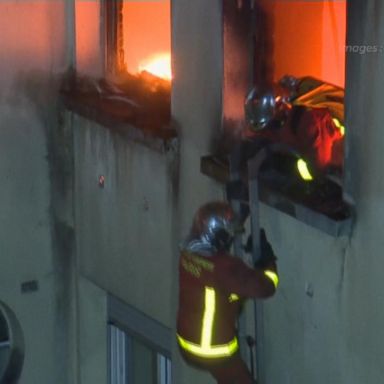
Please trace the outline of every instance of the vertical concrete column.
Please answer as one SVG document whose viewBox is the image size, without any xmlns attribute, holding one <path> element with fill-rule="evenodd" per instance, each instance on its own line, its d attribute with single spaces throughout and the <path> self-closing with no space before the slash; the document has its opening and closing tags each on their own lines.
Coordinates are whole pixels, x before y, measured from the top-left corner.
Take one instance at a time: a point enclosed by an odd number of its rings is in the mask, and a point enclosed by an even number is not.
<svg viewBox="0 0 384 384">
<path fill-rule="evenodd" d="M 193 213 L 199 205 L 210 200 L 223 199 L 223 192 L 222 187 L 200 173 L 200 157 L 210 152 L 213 139 L 221 127 L 222 113 L 223 53 L 222 28 L 222 2 L 218 0 L 179 0 L 173 2 L 172 11 L 172 49 L 173 71 L 172 113 L 180 129 L 180 143 L 179 194 L 175 218 L 175 243 L 180 242 L 187 232 L 191 222 Z M 187 366 L 183 362 L 179 354 L 176 342 L 174 342 L 173 355 L 173 383 L 207 383 L 212 382 L 209 376 Z M 177 263 L 178 259 L 177 244 L 175 244 L 175 252 L 173 273 L 174 281 L 173 308 L 177 308 L 177 290 L 178 282 Z"/>
</svg>

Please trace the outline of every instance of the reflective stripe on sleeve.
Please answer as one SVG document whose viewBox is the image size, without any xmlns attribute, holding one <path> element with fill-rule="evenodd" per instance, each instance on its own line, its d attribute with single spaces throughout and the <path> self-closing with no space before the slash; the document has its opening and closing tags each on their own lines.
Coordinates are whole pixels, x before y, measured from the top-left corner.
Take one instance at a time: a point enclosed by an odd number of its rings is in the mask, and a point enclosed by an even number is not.
<svg viewBox="0 0 384 384">
<path fill-rule="evenodd" d="M 345 134 L 345 126 L 336 118 L 334 118 L 332 119 L 335 125 L 339 130 L 341 135 L 344 136 Z"/>
<path fill-rule="evenodd" d="M 298 159 L 297 162 L 297 168 L 302 179 L 306 181 L 310 181 L 313 180 L 313 176 L 311 174 L 308 169 L 307 163 L 302 159 Z"/>
<path fill-rule="evenodd" d="M 273 283 L 275 287 L 276 288 L 277 288 L 279 281 L 279 279 L 277 273 L 273 271 L 269 270 L 265 270 L 264 273 Z"/>
</svg>

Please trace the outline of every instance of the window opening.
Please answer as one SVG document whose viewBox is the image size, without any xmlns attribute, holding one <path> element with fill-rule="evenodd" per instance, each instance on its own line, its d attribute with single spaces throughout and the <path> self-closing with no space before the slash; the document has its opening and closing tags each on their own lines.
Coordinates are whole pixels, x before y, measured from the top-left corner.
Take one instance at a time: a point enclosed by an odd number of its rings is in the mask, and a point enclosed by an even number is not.
<svg viewBox="0 0 384 384">
<path fill-rule="evenodd" d="M 150 120 L 146 121 L 147 126 L 168 124 L 170 120 L 170 102 L 172 73 L 171 68 L 171 0 L 161 0 L 153 1 L 141 0 L 133 1 L 111 0 L 105 2 L 106 40 L 106 76 L 108 80 L 113 82 L 125 95 L 134 102 L 126 107 L 139 114 L 141 110 L 145 110 L 147 118 L 152 118 L 155 122 Z"/>
<path fill-rule="evenodd" d="M 344 119 L 345 53 L 346 29 L 346 1 L 325 1 L 321 2 L 289 1 L 288 2 L 260 0 L 256 2 L 254 36 L 253 72 L 254 95 L 250 95 L 246 102 L 250 132 L 249 137 L 265 139 L 267 143 L 283 144 L 283 148 L 278 150 L 281 156 L 276 160 L 271 159 L 266 165 L 281 175 L 290 175 L 296 179 L 292 188 L 282 181 L 279 188 L 283 185 L 289 189 L 290 198 L 301 201 L 306 200 L 310 207 L 331 215 L 335 218 L 345 217 L 345 205 L 342 198 L 342 184 L 344 168 L 344 143 L 346 130 Z M 263 126 L 257 122 L 261 114 L 256 105 L 261 98 L 256 92 L 266 95 L 263 100 L 271 103 L 271 109 L 262 111 L 267 123 Z M 273 177 L 269 182 L 277 186 L 277 177 Z"/>
<path fill-rule="evenodd" d="M 345 78 L 345 51 L 346 29 L 346 1 L 276 1 L 258 0 L 257 18 L 264 17 L 263 29 L 257 37 L 255 57 L 256 68 L 259 73 L 256 83 L 265 79 L 275 81 L 288 74 L 298 77 L 311 76 L 344 88 Z M 268 36 L 261 36 L 262 32 L 266 32 Z M 264 61 L 260 60 L 261 53 Z"/>
<path fill-rule="evenodd" d="M 140 384 L 144 383 L 159 384 L 171 384 L 172 369 L 171 364 L 171 330 L 152 318 L 146 315 L 135 308 L 112 296 L 108 296 L 108 310 L 109 324 L 107 325 L 108 337 L 108 350 L 109 384 Z"/>
<path fill-rule="evenodd" d="M 201 171 L 224 183 L 239 178 L 248 183 L 248 161 L 256 156 L 264 146 L 268 146 L 269 150 L 258 175 L 260 187 L 260 200 L 323 231 L 337 236 L 350 230 L 353 208 L 343 200 L 344 141 L 348 131 L 344 121 L 345 49 L 346 31 L 346 1 L 245 0 L 239 1 L 223 0 L 223 46 L 224 50 L 223 107 L 223 131 L 212 156 L 206 156 L 201 159 Z"/>
<path fill-rule="evenodd" d="M 171 384 L 171 360 L 153 347 L 146 343 L 141 339 L 112 324 L 108 324 L 109 346 L 109 384 L 139 384 L 143 383 L 166 384 Z"/>
<path fill-rule="evenodd" d="M 159 353 L 157 353 L 157 357 L 158 377 L 158 384 L 171 384 L 172 370 L 171 364 L 171 360 L 165 356 Z"/>
<path fill-rule="evenodd" d="M 165 0 L 161 1 L 123 1 L 121 10 L 122 26 L 120 32 L 122 54 L 119 59 L 123 61 L 121 68 L 131 74 L 141 74 L 145 71 L 162 79 L 171 80 L 171 59 L 170 0 Z"/>
</svg>

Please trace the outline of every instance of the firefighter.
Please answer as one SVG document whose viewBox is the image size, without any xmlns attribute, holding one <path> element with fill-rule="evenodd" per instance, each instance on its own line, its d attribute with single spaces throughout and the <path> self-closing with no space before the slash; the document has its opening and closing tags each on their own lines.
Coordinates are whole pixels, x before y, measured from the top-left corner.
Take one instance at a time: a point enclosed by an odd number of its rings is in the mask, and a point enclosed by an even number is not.
<svg viewBox="0 0 384 384">
<path fill-rule="evenodd" d="M 222 202 L 210 202 L 199 208 L 194 217 L 190 233 L 181 250 L 179 265 L 179 304 L 177 324 L 177 340 L 182 355 L 187 363 L 209 372 L 221 384 L 244 384 L 253 383 L 251 375 L 240 356 L 238 340 L 236 334 L 236 322 L 243 301 L 247 298 L 265 299 L 274 295 L 278 282 L 278 278 L 273 251 L 266 238 L 264 231 L 261 232 L 262 257 L 258 265 L 253 268 L 248 267 L 241 259 L 230 255 L 230 249 L 236 229 L 235 215 L 229 204 Z"/>
<path fill-rule="evenodd" d="M 245 106 L 245 114 L 248 125 L 248 129 L 244 132 L 242 144 L 238 151 L 243 152 L 242 157 L 249 158 L 261 147 L 271 142 L 277 142 L 285 144 L 291 148 L 307 161 L 315 172 L 328 173 L 335 173 L 341 176 L 343 163 L 344 111 L 344 89 L 311 77 L 296 78 L 288 75 L 282 78 L 278 83 L 271 87 L 261 88 L 254 87 L 246 99 Z"/>
</svg>

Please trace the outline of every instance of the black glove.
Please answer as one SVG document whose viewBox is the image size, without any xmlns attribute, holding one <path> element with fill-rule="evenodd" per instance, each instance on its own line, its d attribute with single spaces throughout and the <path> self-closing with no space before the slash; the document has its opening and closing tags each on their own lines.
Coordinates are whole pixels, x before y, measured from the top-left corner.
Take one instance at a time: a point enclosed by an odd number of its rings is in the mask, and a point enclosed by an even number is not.
<svg viewBox="0 0 384 384">
<path fill-rule="evenodd" d="M 274 253 L 271 245 L 268 241 L 264 229 L 260 229 L 260 240 L 261 256 L 259 260 L 254 267 L 264 268 L 273 263 L 277 260 L 277 259 Z M 252 253 L 253 247 L 252 235 L 250 234 L 244 247 L 244 251 L 247 253 Z"/>
</svg>

